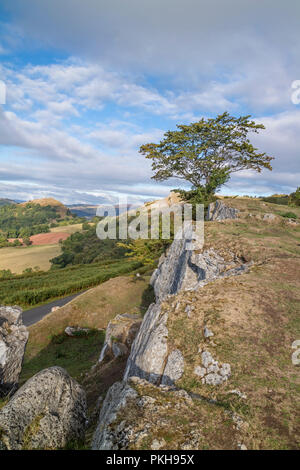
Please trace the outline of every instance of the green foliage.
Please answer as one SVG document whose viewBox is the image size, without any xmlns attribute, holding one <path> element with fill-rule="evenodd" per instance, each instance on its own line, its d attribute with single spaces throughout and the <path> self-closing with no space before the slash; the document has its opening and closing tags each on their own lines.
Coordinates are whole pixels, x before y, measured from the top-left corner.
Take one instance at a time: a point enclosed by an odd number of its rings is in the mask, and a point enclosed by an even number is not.
<svg viewBox="0 0 300 470">
<path fill-rule="evenodd" d="M 299 186 L 295 192 L 290 194 L 289 199 L 289 204 L 291 205 L 300 206 L 300 188 Z"/>
<path fill-rule="evenodd" d="M 126 259 L 120 259 L 85 265 L 72 266 L 62 269 L 43 272 L 34 272 L 32 269 L 21 275 L 13 275 L 9 276 L 9 272 L 0 278 L 0 304 L 7 305 L 19 305 L 24 308 L 32 306 L 66 296 L 100 284 L 114 277 L 131 272 L 140 267 L 140 263 Z"/>
<path fill-rule="evenodd" d="M 280 215 L 285 218 L 297 219 L 297 215 L 295 213 L 291 212 L 284 212 L 286 213 L 281 213 Z"/>
<path fill-rule="evenodd" d="M 206 195 L 214 194 L 217 189 L 229 179 L 231 173 L 246 169 L 251 169 L 261 172 L 263 168 L 272 169 L 270 162 L 273 158 L 263 153 L 259 153 L 247 137 L 249 132 L 258 133 L 264 126 L 249 120 L 250 116 L 234 117 L 225 112 L 214 119 L 202 119 L 198 122 L 187 125 L 177 125 L 178 131 L 167 131 L 163 140 L 158 144 L 150 143 L 141 146 L 140 151 L 146 158 L 152 160 L 152 168 L 155 173 L 153 178 L 160 181 L 174 177 L 182 179 L 191 183 L 194 189 L 200 188 Z"/>
<path fill-rule="evenodd" d="M 7 269 L 2 269 L 4 270 L 0 270 L 0 279 L 5 279 L 13 277 L 13 272 L 12 274 L 11 270 Z"/>
<path fill-rule="evenodd" d="M 0 206 L 0 226 L 2 234 L 6 238 L 25 238 L 35 234 L 49 232 L 49 224 L 59 219 L 60 219 L 59 208 L 50 205 L 46 206 L 41 206 L 40 204 L 28 203 L 26 205 L 12 204 Z M 74 220 L 73 216 L 69 215 L 68 219 L 64 221 L 69 224 L 75 221 Z"/>
<path fill-rule="evenodd" d="M 171 242 L 171 240 L 155 239 L 148 239 L 150 240 L 142 239 L 136 239 L 138 240 L 133 240 L 128 244 L 123 243 L 121 242 L 117 244 L 127 250 L 126 256 L 133 260 L 140 262 L 143 266 L 154 266 L 159 257 L 162 255 Z"/>
<path fill-rule="evenodd" d="M 263 197 L 261 200 L 265 202 L 282 205 L 288 205 L 289 200 L 289 196 L 285 195 L 275 195 L 277 194 L 267 197 Z"/>
<path fill-rule="evenodd" d="M 67 239 L 62 242 L 61 246 L 62 250 L 62 254 L 50 260 L 53 268 L 63 268 L 69 265 L 97 263 L 106 260 L 120 259 L 124 255 L 126 250 L 123 248 L 118 246 L 117 241 L 109 239 L 101 240 L 97 237 L 95 225 L 86 224 L 83 232 L 76 232 Z"/>
<path fill-rule="evenodd" d="M 30 246 L 32 243 L 32 242 L 29 237 L 25 237 L 23 238 L 23 242 L 26 246 Z"/>
</svg>

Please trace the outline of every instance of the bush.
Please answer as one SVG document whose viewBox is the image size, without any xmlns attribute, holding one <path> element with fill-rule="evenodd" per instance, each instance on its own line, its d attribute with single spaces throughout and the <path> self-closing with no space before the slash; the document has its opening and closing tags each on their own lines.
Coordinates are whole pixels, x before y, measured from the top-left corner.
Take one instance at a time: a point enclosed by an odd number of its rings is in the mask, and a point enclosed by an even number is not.
<svg viewBox="0 0 300 470">
<path fill-rule="evenodd" d="M 291 212 L 287 212 L 285 213 L 281 213 L 280 215 L 285 218 L 297 219 L 297 215 L 295 213 Z"/>
<path fill-rule="evenodd" d="M 289 204 L 291 205 L 300 206 L 300 188 L 299 186 L 295 192 L 290 194 L 289 199 Z"/>
</svg>

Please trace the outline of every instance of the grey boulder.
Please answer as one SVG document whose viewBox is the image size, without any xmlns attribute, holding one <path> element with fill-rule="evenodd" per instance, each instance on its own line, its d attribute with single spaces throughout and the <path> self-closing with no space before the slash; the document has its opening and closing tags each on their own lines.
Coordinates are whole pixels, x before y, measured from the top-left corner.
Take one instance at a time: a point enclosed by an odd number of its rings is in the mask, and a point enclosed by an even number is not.
<svg viewBox="0 0 300 470">
<path fill-rule="evenodd" d="M 229 207 L 219 200 L 218 200 L 214 203 L 209 204 L 208 209 L 207 215 L 206 219 L 209 221 L 219 221 L 229 219 L 236 219 L 238 216 L 239 211 L 236 209 Z"/>
<path fill-rule="evenodd" d="M 55 366 L 41 371 L 31 378 L 19 389 L 8 403 L 0 411 L 0 448 L 10 450 L 33 449 L 58 449 L 63 448 L 71 441 L 76 441 L 84 438 L 86 422 L 86 395 L 81 386 L 62 368 Z"/>
<path fill-rule="evenodd" d="M 25 349 L 29 334 L 26 327 L 23 325 L 22 316 L 22 310 L 18 307 L 0 307 L 0 397 L 15 391 L 18 385 L 19 376 L 21 372 Z"/>
</svg>

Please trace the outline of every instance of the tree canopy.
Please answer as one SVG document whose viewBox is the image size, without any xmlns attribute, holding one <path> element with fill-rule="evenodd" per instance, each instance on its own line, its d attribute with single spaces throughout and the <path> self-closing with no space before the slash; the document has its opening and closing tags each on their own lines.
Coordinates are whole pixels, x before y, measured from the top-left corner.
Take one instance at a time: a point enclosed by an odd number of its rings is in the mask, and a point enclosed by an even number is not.
<svg viewBox="0 0 300 470">
<path fill-rule="evenodd" d="M 272 171 L 271 162 L 274 158 L 261 152 L 251 144 L 247 134 L 252 132 L 257 133 L 265 128 L 263 124 L 257 124 L 251 120 L 249 115 L 236 118 L 225 112 L 215 118 L 203 119 L 189 125 L 177 125 L 178 130 L 165 132 L 163 140 L 157 144 L 151 143 L 140 146 L 140 153 L 152 161 L 152 168 L 154 172 L 153 179 L 160 181 L 175 177 L 182 179 L 192 184 L 193 189 L 205 188 L 207 194 L 213 193 L 230 178 L 230 174 L 241 170 L 250 169 L 260 172 L 265 168 Z"/>
</svg>

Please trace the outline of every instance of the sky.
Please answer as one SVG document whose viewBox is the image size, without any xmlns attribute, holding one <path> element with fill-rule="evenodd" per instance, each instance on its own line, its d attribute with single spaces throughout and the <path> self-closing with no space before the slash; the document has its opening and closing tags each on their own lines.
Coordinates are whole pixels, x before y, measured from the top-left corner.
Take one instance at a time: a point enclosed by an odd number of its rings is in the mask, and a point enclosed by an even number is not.
<svg viewBox="0 0 300 470">
<path fill-rule="evenodd" d="M 185 187 L 181 180 L 156 181 L 152 179 L 151 163 L 138 152 L 142 144 L 160 141 L 166 131 L 176 129 L 176 124 L 186 124 L 217 115 L 226 111 L 235 116 L 251 114 L 256 122 L 263 123 L 266 129 L 251 139 L 255 146 L 275 158 L 272 172 L 265 170 L 260 174 L 250 171 L 237 172 L 222 190 L 222 194 L 266 195 L 293 192 L 300 184 L 300 99 L 292 99 L 300 74 L 300 1 L 293 0 L 137 0 L 0 0 L 0 80 L 6 89 L 6 102 L 0 105 L 0 197 L 22 200 L 44 197 L 54 197 L 67 204 L 78 203 L 96 204 L 117 202 L 119 196 L 127 196 L 130 202 L 137 203 L 164 197 L 174 188 Z"/>
</svg>

